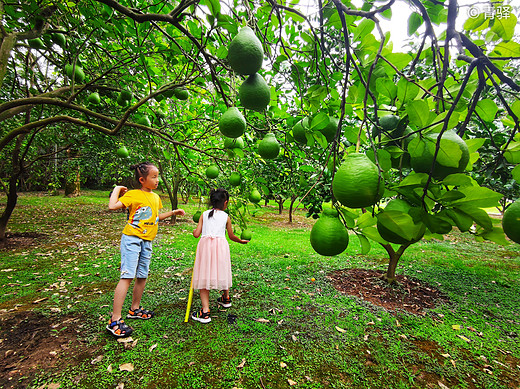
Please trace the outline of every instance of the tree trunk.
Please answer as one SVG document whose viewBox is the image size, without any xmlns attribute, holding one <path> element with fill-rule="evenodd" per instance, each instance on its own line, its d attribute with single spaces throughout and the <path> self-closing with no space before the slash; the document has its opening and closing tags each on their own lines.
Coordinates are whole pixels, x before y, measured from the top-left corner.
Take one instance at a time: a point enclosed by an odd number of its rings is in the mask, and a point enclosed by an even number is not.
<svg viewBox="0 0 520 389">
<path fill-rule="evenodd" d="M 76 197 L 80 195 L 81 186 L 80 181 L 80 170 L 79 166 L 78 166 L 74 168 L 75 170 L 72 175 L 72 178 L 70 178 L 66 181 L 65 186 L 65 196 L 68 197 Z"/>
<path fill-rule="evenodd" d="M 278 205 L 278 213 L 280 216 L 283 212 L 283 207 L 284 199 L 280 196 L 279 195 L 275 197 L 275 200 Z"/>
<path fill-rule="evenodd" d="M 395 274 L 398 262 L 406 249 L 410 244 L 401 245 L 396 252 L 390 244 L 385 244 L 387 245 L 382 245 L 388 253 L 389 257 L 389 262 L 386 274 L 380 278 L 390 284 L 396 283 L 396 278 Z"/>
<path fill-rule="evenodd" d="M 292 223 L 293 221 L 293 216 L 292 218 L 294 202 L 296 201 L 297 197 L 298 196 L 292 195 L 289 209 L 289 223 Z"/>
</svg>

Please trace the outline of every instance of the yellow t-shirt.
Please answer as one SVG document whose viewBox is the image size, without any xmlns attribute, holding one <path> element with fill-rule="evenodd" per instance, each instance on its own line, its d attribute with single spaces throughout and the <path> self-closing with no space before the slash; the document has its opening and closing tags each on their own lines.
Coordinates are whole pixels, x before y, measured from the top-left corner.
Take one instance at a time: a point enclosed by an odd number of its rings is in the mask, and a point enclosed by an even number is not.
<svg viewBox="0 0 520 389">
<path fill-rule="evenodd" d="M 123 234 L 135 236 L 145 240 L 153 240 L 158 232 L 159 211 L 163 206 L 160 197 L 156 194 L 152 192 L 145 192 L 141 190 L 129 190 L 118 200 L 125 205 L 129 212 L 127 223 L 123 230 Z"/>
</svg>

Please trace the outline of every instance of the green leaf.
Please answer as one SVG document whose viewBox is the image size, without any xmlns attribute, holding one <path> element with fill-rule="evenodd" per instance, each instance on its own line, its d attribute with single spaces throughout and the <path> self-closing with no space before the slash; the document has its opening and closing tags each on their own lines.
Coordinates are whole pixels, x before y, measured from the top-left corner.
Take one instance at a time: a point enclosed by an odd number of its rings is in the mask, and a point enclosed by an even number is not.
<svg viewBox="0 0 520 389">
<path fill-rule="evenodd" d="M 413 186 L 419 186 L 423 187 L 425 185 L 428 178 L 428 174 L 424 173 L 411 173 L 400 182 L 399 185 L 400 187 Z"/>
<path fill-rule="evenodd" d="M 362 229 L 363 234 L 370 239 L 373 240 L 378 243 L 383 244 L 387 244 L 388 242 L 381 237 L 376 227 L 370 226 L 371 227 L 366 227 Z"/>
<path fill-rule="evenodd" d="M 495 33 L 499 36 L 505 41 L 511 40 L 514 34 L 517 23 L 517 18 L 513 12 L 509 12 L 509 17 L 499 17 L 498 15 L 494 18 L 494 22 L 492 28 L 491 26 L 491 31 Z"/>
<path fill-rule="evenodd" d="M 362 234 L 356 233 L 358 234 L 356 234 L 360 242 L 361 250 L 361 254 L 364 255 L 368 254 L 370 251 L 371 247 L 370 242 L 367 238 L 367 237 Z"/>
<path fill-rule="evenodd" d="M 519 57 L 520 55 L 520 43 L 518 43 L 514 41 L 510 41 L 506 42 L 501 42 L 495 46 L 494 50 L 490 54 L 490 56 L 514 57 Z"/>
<path fill-rule="evenodd" d="M 370 212 L 365 212 L 358 218 L 357 223 L 357 227 L 362 229 L 366 227 L 375 225 L 377 223 L 377 219 L 376 218 L 372 216 Z"/>
<path fill-rule="evenodd" d="M 509 163 L 516 164 L 520 163 L 520 142 L 511 142 L 508 146 L 504 153 L 504 156 Z"/>
<path fill-rule="evenodd" d="M 418 95 L 419 91 L 419 87 L 416 85 L 408 81 L 403 77 L 398 81 L 397 86 L 398 89 L 397 94 L 398 99 L 402 105 L 409 101 L 414 99 Z"/>
<path fill-rule="evenodd" d="M 459 188 L 459 191 L 467 196 L 459 200 L 453 201 L 452 205 L 462 208 L 462 207 L 485 208 L 495 207 L 499 206 L 499 201 L 503 196 L 502 194 L 494 191 L 488 188 L 477 186 L 466 186 Z"/>
<path fill-rule="evenodd" d="M 487 240 L 489 240 L 498 244 L 503 245 L 509 245 L 511 242 L 506 239 L 505 234 L 502 228 L 497 226 L 493 226 L 492 229 L 487 230 L 477 235 Z"/>
<path fill-rule="evenodd" d="M 469 215 L 462 211 L 457 209 L 448 209 L 446 212 L 448 216 L 452 219 L 455 224 L 460 231 L 465 232 L 469 230 L 473 224 L 473 219 Z"/>
<path fill-rule="evenodd" d="M 377 214 L 377 219 L 380 224 L 392 232 L 409 241 L 413 239 L 415 235 L 417 228 L 413 221 L 412 217 L 407 213 L 401 211 L 393 210 L 386 210 L 388 211 L 383 211 Z"/>
<path fill-rule="evenodd" d="M 512 176 L 515 181 L 520 182 L 520 165 L 516 165 L 511 172 Z"/>
<path fill-rule="evenodd" d="M 353 37 L 353 41 L 358 41 L 362 39 L 373 30 L 375 26 L 375 22 L 372 19 L 364 18 L 355 29 L 354 32 Z"/>
<path fill-rule="evenodd" d="M 406 106 L 406 111 L 408 115 L 411 124 L 416 125 L 419 129 L 424 127 L 429 123 L 427 123 L 429 116 L 429 110 L 428 103 L 423 100 L 415 100 L 411 102 Z"/>
<path fill-rule="evenodd" d="M 466 195 L 461 192 L 456 190 L 450 190 L 452 191 L 448 191 L 443 194 L 440 199 L 443 202 L 447 202 L 447 203 L 464 198 L 465 196 Z"/>
<path fill-rule="evenodd" d="M 492 225 L 492 221 L 487 212 L 480 208 L 473 207 L 470 205 L 463 205 L 456 208 L 470 216 L 477 224 L 487 230 L 492 230 L 493 226 Z"/>
<path fill-rule="evenodd" d="M 484 13 L 478 13 L 477 17 L 468 17 L 468 18 L 462 27 L 466 30 L 471 30 L 475 31 L 482 25 L 486 22 L 486 18 Z"/>
<path fill-rule="evenodd" d="M 478 102 L 475 108 L 476 113 L 482 118 L 482 120 L 488 123 L 492 123 L 495 118 L 498 108 L 496 104 L 493 100 L 489 99 L 483 99 Z"/>
<path fill-rule="evenodd" d="M 520 120 L 520 100 L 516 100 L 510 107 L 515 116 Z"/>
<path fill-rule="evenodd" d="M 471 153 L 475 152 L 483 146 L 486 140 L 485 138 L 468 138 L 470 139 L 466 139 L 465 142 L 468 147 L 469 152 Z"/>
<path fill-rule="evenodd" d="M 425 217 L 423 221 L 431 232 L 434 233 L 443 235 L 448 233 L 452 230 L 452 226 L 449 222 L 442 218 L 435 215 L 425 214 Z"/>
<path fill-rule="evenodd" d="M 378 78 L 376 81 L 376 91 L 382 95 L 388 97 L 392 100 L 396 98 L 397 96 L 397 87 L 393 81 L 389 79 L 385 78 Z"/>
<path fill-rule="evenodd" d="M 423 23 L 423 19 L 421 15 L 416 12 L 414 12 L 409 16 L 408 21 L 408 36 L 412 36 Z"/>
<path fill-rule="evenodd" d="M 310 126 L 311 130 L 321 130 L 323 129 L 329 124 L 330 120 L 329 116 L 325 113 L 321 112 L 313 118 Z"/>
<path fill-rule="evenodd" d="M 444 125 L 448 111 L 445 111 L 438 115 L 431 123 L 435 123 L 439 122 L 440 123 L 436 125 L 432 127 L 431 128 L 431 132 L 440 132 L 442 129 Z M 453 112 L 450 117 L 448 121 L 447 131 L 455 128 L 459 122 L 459 117 L 460 117 L 459 113 L 455 112 Z"/>
<path fill-rule="evenodd" d="M 447 176 L 447 177 L 443 179 L 443 184 L 447 186 L 460 186 L 460 187 L 464 186 L 473 185 L 473 183 L 472 179 L 468 176 L 464 174 L 460 173 L 455 173 L 457 174 L 451 174 Z"/>
</svg>

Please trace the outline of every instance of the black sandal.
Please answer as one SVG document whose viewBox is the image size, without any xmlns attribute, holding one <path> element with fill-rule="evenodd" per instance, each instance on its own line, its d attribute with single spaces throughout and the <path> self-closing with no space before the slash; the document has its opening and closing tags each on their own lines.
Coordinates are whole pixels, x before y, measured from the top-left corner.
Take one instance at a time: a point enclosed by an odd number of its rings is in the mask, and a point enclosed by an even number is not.
<svg viewBox="0 0 520 389">
<path fill-rule="evenodd" d="M 153 311 L 148 310 L 141 308 L 143 307 L 138 307 L 140 308 L 134 310 L 130 309 L 129 312 L 126 317 L 128 318 L 137 319 L 141 319 L 146 320 L 151 319 L 155 315 Z"/>
<path fill-rule="evenodd" d="M 107 330 L 117 337 L 125 337 L 129 336 L 132 332 L 133 330 L 130 326 L 126 325 L 122 319 L 120 318 L 119 320 L 113 321 L 109 321 L 109 324 L 106 326 Z"/>
</svg>

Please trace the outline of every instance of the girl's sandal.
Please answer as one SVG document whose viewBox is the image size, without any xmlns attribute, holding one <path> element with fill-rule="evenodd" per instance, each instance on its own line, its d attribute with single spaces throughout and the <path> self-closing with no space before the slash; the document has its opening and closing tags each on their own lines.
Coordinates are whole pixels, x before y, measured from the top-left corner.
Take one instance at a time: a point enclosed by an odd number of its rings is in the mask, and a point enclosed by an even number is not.
<svg viewBox="0 0 520 389">
<path fill-rule="evenodd" d="M 109 322 L 110 323 L 106 326 L 107 330 L 117 337 L 125 337 L 129 336 L 132 332 L 133 330 L 130 326 L 126 325 L 122 319 L 117 320 Z"/>
<path fill-rule="evenodd" d="M 140 308 L 134 310 L 130 309 L 128 315 L 127 313 L 127 318 L 137 319 L 141 319 L 146 320 L 151 319 L 155 315 L 153 311 L 148 310 L 141 308 L 143 307 L 138 307 Z"/>
</svg>

